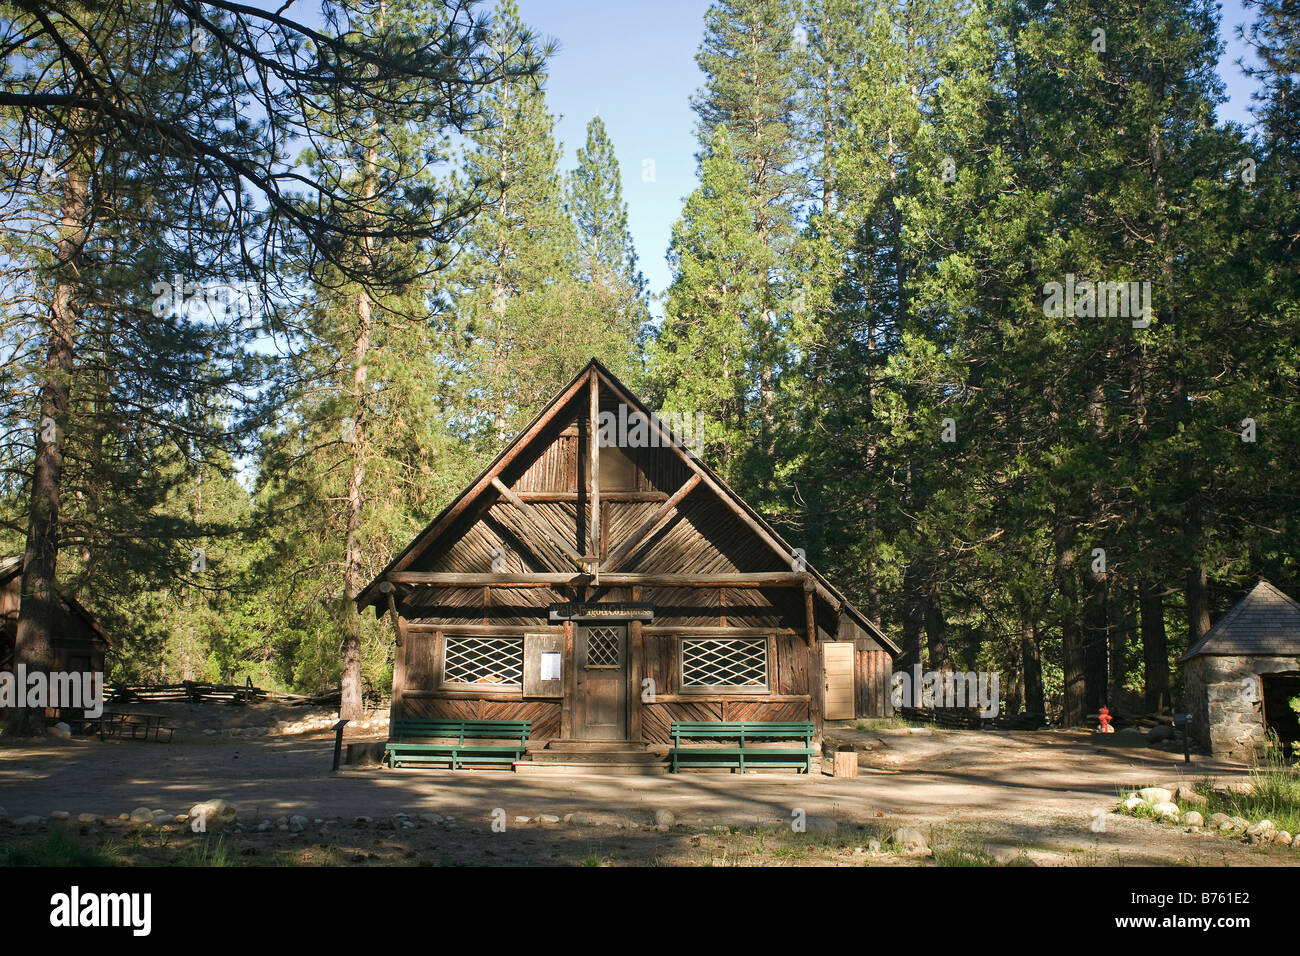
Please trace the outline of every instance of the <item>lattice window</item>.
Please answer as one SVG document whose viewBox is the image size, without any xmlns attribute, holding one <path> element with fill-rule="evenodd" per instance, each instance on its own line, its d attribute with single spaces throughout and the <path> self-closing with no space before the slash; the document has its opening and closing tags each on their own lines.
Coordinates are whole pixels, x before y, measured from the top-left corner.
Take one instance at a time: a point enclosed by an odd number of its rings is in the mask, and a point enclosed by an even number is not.
<svg viewBox="0 0 1300 956">
<path fill-rule="evenodd" d="M 681 661 L 682 689 L 687 690 L 721 689 L 759 692 L 766 691 L 768 684 L 768 642 L 766 638 L 682 638 L 681 643 Z"/>
<path fill-rule="evenodd" d="M 587 667 L 614 667 L 621 666 L 621 629 L 608 627 L 596 627 L 588 630 L 587 645 Z"/>
<path fill-rule="evenodd" d="M 524 652 L 522 638 L 448 637 L 446 643 L 443 682 L 495 686 L 504 688 L 522 686 Z"/>
</svg>

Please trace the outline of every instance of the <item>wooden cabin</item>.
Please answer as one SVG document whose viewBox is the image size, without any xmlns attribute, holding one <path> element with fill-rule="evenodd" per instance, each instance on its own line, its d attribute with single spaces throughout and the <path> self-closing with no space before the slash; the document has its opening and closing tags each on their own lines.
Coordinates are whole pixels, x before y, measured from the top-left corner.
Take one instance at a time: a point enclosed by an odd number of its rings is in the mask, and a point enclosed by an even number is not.
<svg viewBox="0 0 1300 956">
<path fill-rule="evenodd" d="M 105 656 L 109 643 L 106 635 L 89 611 L 69 595 L 61 595 L 53 626 L 52 642 L 54 655 L 53 671 L 103 672 L 105 668 Z M 0 671 L 14 671 L 14 654 L 20 605 L 22 556 L 0 557 Z"/>
<path fill-rule="evenodd" d="M 593 360 L 451 504 L 357 597 L 358 605 L 392 619 L 396 642 L 392 718 L 531 720 L 530 748 L 556 741 L 610 741 L 650 747 L 668 744 L 672 721 L 813 720 L 820 735 L 822 720 L 889 715 L 892 662 L 900 650 L 783 539 L 604 367 Z M 645 426 L 610 440 L 619 417 Z"/>
</svg>

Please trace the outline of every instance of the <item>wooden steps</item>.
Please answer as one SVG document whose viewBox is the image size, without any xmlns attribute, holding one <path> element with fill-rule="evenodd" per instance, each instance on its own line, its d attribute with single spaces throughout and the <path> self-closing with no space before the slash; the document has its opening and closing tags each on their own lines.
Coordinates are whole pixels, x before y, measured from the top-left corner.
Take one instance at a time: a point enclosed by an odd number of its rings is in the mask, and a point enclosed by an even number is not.
<svg viewBox="0 0 1300 956">
<path fill-rule="evenodd" d="M 628 742 L 560 741 L 551 741 L 547 747 L 529 750 L 524 759 L 515 764 L 515 772 L 527 774 L 588 774 L 637 776 L 667 774 L 667 766 L 664 759 L 641 744 Z"/>
</svg>

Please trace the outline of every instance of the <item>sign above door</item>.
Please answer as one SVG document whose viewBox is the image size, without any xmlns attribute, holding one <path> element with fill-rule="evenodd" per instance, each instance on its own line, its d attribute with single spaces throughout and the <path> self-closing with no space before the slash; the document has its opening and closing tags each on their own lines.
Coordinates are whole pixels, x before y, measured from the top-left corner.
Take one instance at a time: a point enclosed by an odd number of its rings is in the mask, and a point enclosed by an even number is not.
<svg viewBox="0 0 1300 956">
<path fill-rule="evenodd" d="M 573 621 L 577 622 L 614 620 L 615 621 L 653 621 L 654 608 L 653 604 L 642 602 L 607 602 L 599 603 L 566 602 L 549 605 L 549 621 Z"/>
</svg>

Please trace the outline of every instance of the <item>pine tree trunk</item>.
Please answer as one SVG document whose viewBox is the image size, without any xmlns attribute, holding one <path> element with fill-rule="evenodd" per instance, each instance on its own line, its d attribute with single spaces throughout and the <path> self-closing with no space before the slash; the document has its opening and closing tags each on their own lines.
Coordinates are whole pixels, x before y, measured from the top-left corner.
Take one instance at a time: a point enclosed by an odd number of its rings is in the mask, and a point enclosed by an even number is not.
<svg viewBox="0 0 1300 956">
<path fill-rule="evenodd" d="M 51 306 L 44 379 L 41 388 L 41 420 L 37 428 L 29 523 L 21 582 L 21 597 L 15 643 L 15 665 L 24 664 L 28 672 L 48 672 L 54 667 L 53 628 L 58 601 L 56 572 L 60 538 L 59 518 L 64 457 L 62 446 L 70 402 L 70 381 L 75 362 L 76 307 L 74 282 L 62 277 L 55 284 Z M 63 276 L 75 275 L 89 212 L 89 186 L 85 167 L 74 161 L 65 170 L 60 236 L 56 249 L 58 272 Z M 44 735 L 44 710 L 21 707 L 25 701 L 20 687 L 19 705 L 8 714 L 8 733 L 12 736 Z"/>
<path fill-rule="evenodd" d="M 1198 564 L 1187 569 L 1186 580 L 1188 639 L 1188 648 L 1199 641 L 1211 627 L 1209 607 L 1208 581 L 1205 569 Z"/>
<path fill-rule="evenodd" d="M 352 464 L 347 493 L 347 517 L 345 543 L 345 605 L 342 612 L 345 619 L 340 718 L 357 721 L 365 714 L 361 682 L 360 614 L 354 602 L 362 587 L 361 553 L 359 537 L 363 514 L 365 465 L 363 446 L 363 407 L 366 372 L 364 362 L 368 350 L 371 327 L 371 303 L 368 295 L 363 289 L 357 299 L 358 332 L 354 349 L 354 384 L 356 416 L 353 423 Z"/>
<path fill-rule="evenodd" d="M 927 596 L 925 610 L 925 625 L 930 664 L 930 669 L 942 671 L 951 669 L 951 659 L 946 641 L 945 628 L 940 597 L 937 586 L 931 585 Z"/>
<path fill-rule="evenodd" d="M 344 622 L 343 663 L 341 684 L 340 719 L 359 720 L 364 716 L 364 705 L 361 669 L 361 619 L 355 600 L 364 584 L 360 540 L 364 501 L 367 358 L 372 330 L 372 300 L 364 288 L 357 294 L 357 324 L 353 355 L 353 420 L 351 454 L 352 459 L 347 494 L 344 583 L 345 605 L 342 610 Z M 373 146 L 367 153 L 367 178 L 364 193 L 367 201 L 373 200 L 376 152 Z M 373 254 L 371 239 L 368 235 L 363 241 L 362 260 L 363 269 L 370 266 Z"/>
<path fill-rule="evenodd" d="M 922 589 L 920 577 L 916 563 L 912 561 L 904 572 L 903 589 L 904 610 L 903 631 L 903 659 L 900 663 L 901 667 L 909 669 L 916 665 L 923 665 L 922 638 L 925 616 L 925 596 Z M 914 699 L 919 689 L 914 688 Z"/>
<path fill-rule="evenodd" d="M 1043 715 L 1045 711 L 1044 688 L 1043 684 L 1041 654 L 1036 627 L 1032 621 L 1024 620 L 1021 624 L 1021 649 L 1024 689 L 1024 701 L 1026 714 Z"/>
<path fill-rule="evenodd" d="M 1055 567 L 1056 586 L 1063 600 L 1063 613 L 1061 618 L 1064 697 L 1063 726 L 1077 726 L 1083 722 L 1087 706 L 1084 637 L 1080 621 L 1075 581 L 1074 553 L 1070 543 L 1072 537 L 1067 520 L 1057 517 L 1053 531 L 1054 543 L 1056 552 Z"/>
<path fill-rule="evenodd" d="M 1170 704 L 1170 680 L 1167 642 L 1164 615 L 1163 598 L 1158 584 L 1144 585 L 1140 603 L 1140 622 L 1144 664 L 1145 705 L 1148 712 L 1159 712 Z"/>
<path fill-rule="evenodd" d="M 1108 635 L 1109 629 L 1107 583 L 1107 574 L 1094 572 L 1090 568 L 1084 575 L 1087 590 L 1083 620 L 1084 716 L 1094 714 L 1105 704 L 1108 685 Z"/>
</svg>

